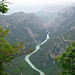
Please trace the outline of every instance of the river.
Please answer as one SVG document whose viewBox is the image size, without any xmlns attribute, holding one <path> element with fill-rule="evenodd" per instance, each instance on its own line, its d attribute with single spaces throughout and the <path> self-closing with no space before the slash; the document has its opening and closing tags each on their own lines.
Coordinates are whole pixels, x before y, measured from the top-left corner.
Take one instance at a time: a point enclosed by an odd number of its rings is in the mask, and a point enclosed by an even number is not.
<svg viewBox="0 0 75 75">
<path fill-rule="evenodd" d="M 33 65 L 29 59 L 29 57 L 39 50 L 40 49 L 40 45 L 44 44 L 49 38 L 49 34 L 47 34 L 47 36 L 45 40 L 46 41 L 44 41 L 38 45 L 36 47 L 35 51 L 30 54 L 29 54 L 25 56 L 25 60 L 31 67 L 32 68 L 38 72 L 39 72 L 40 75 L 45 75 L 45 73 L 40 70 Z"/>
</svg>

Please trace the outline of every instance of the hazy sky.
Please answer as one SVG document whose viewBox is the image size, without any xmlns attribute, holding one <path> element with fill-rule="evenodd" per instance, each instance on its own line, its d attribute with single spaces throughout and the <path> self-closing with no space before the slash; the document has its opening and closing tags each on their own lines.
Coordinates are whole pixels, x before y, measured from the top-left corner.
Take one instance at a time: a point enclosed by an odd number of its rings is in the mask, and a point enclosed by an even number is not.
<svg viewBox="0 0 75 75">
<path fill-rule="evenodd" d="M 56 5 L 56 3 L 69 2 L 75 2 L 75 0 L 11 0 L 9 1 L 13 2 L 18 5 L 29 5 L 27 6 L 32 5 L 37 5 L 44 4 L 48 4 L 55 3 Z"/>
<path fill-rule="evenodd" d="M 37 10 L 37 11 L 42 9 L 47 6 L 54 5 L 60 5 L 58 4 L 63 5 L 65 4 L 66 6 L 66 3 L 74 3 L 75 1 L 75 0 L 6 0 L 14 3 L 10 5 L 9 4 L 10 11 L 10 13 L 12 9 L 12 12 L 17 11 L 15 12 L 20 11 L 31 12 L 29 11 L 34 12 Z"/>
</svg>

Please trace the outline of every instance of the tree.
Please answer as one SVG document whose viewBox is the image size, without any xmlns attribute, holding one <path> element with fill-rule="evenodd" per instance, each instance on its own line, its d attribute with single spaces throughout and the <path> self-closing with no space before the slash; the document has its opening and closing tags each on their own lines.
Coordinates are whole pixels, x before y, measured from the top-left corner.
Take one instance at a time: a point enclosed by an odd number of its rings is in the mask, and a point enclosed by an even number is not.
<svg viewBox="0 0 75 75">
<path fill-rule="evenodd" d="M 59 75 L 75 75 L 75 42 L 72 42 L 72 44 L 66 48 L 66 51 L 62 53 L 63 54 L 55 58 L 56 62 L 58 66 L 61 70 L 58 74 Z"/>
<path fill-rule="evenodd" d="M 20 68 L 15 70 L 19 73 L 16 75 L 19 75 L 20 72 L 21 74 L 22 75 L 22 72 L 25 67 L 26 66 L 20 66 Z"/>
<path fill-rule="evenodd" d="M 24 47 L 24 43 L 22 42 L 19 43 L 15 42 L 12 46 L 9 42 L 8 44 L 7 41 L 5 38 L 7 34 L 9 31 L 9 29 L 6 29 L 6 30 L 2 27 L 0 25 L 0 75 L 8 75 L 4 72 L 5 66 L 4 65 L 9 62 L 14 58 L 19 55 L 21 55 L 21 53 L 25 53 L 26 55 L 26 52 L 29 53 L 33 51 L 29 49 L 31 48 L 27 49 L 29 50 L 25 52 L 24 49 L 25 51 Z M 0 11 L 1 13 L 5 13 L 9 10 L 7 5 L 4 3 L 8 3 L 10 2 L 5 2 L 5 0 L 1 0 L 3 1 L 0 1 Z M 24 67 L 24 66 L 20 66 L 20 71 L 22 75 L 22 71 Z"/>
<path fill-rule="evenodd" d="M 9 30 L 8 29 L 4 30 L 4 28 L 0 26 L 0 74 L 2 75 L 6 74 L 4 72 L 4 64 L 10 61 L 18 55 L 24 50 L 23 48 L 24 44 L 21 42 L 20 44 L 16 42 L 12 45 L 9 44 L 11 43 L 7 43 L 5 38 L 7 33 L 8 33 Z"/>
<path fill-rule="evenodd" d="M 24 44 L 21 42 L 20 44 L 16 42 L 12 45 L 9 44 L 11 43 L 7 43 L 5 38 L 9 30 L 9 29 L 4 30 L 4 28 L 0 26 L 0 75 L 7 75 L 4 71 L 5 67 L 4 64 L 9 62 L 10 61 L 14 58 L 24 50 L 23 48 Z M 0 12 L 2 13 L 6 13 L 8 10 L 8 6 L 6 5 L 4 0 L 3 0 L 1 1 L 0 2 Z M 7 1 L 7 3 L 8 3 L 8 2 Z"/>
<path fill-rule="evenodd" d="M 9 10 L 8 6 L 4 3 L 8 3 L 10 2 L 6 2 L 3 0 L 1 1 L 0 2 L 0 12 L 5 13 Z"/>
</svg>

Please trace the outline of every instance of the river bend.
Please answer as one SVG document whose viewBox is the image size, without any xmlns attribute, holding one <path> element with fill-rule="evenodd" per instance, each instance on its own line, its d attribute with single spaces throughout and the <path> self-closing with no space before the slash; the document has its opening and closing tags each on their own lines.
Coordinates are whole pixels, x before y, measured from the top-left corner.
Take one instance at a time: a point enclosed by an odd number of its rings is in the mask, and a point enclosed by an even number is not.
<svg viewBox="0 0 75 75">
<path fill-rule="evenodd" d="M 45 73 L 40 70 L 33 65 L 29 59 L 31 55 L 32 55 L 40 49 L 40 45 L 44 44 L 49 38 L 49 34 L 47 34 L 47 36 L 45 40 L 46 41 L 44 41 L 38 45 L 36 47 L 35 51 L 30 54 L 29 54 L 25 56 L 25 60 L 31 67 L 32 68 L 38 72 L 39 72 L 40 75 L 45 75 Z"/>
</svg>

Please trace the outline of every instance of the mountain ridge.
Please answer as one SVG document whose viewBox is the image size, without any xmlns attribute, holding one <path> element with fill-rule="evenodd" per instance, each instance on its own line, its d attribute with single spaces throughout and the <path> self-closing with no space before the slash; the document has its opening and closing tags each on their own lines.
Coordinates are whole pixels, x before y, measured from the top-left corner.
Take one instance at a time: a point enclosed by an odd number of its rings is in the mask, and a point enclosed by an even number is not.
<svg viewBox="0 0 75 75">
<path fill-rule="evenodd" d="M 45 32 L 44 29 L 46 28 L 44 28 L 42 20 L 33 13 L 29 13 L 20 12 L 16 13 L 10 15 L 6 15 L 8 16 L 1 15 L 2 20 L 0 20 L 0 25 L 6 28 L 6 29 L 9 28 L 9 32 L 7 38 L 8 40 L 9 38 L 8 42 L 10 40 L 12 42 L 11 40 L 14 38 L 15 38 L 13 41 L 13 42 L 18 41 L 16 42 L 21 41 L 19 40 L 26 42 L 26 39 L 25 38 L 28 36 L 28 38 L 31 38 L 34 45 L 35 44 L 36 44 L 40 42 L 40 40 L 41 36 L 39 34 L 43 32 L 41 31 Z M 12 39 L 10 38 L 12 35 Z M 21 37 L 22 38 L 19 37 L 20 35 Z M 29 42 L 28 40 L 27 43 Z M 26 33 L 26 37 L 25 35 Z M 23 40 L 25 39 L 25 41 Z M 21 30 L 23 31 L 20 31 Z"/>
</svg>

